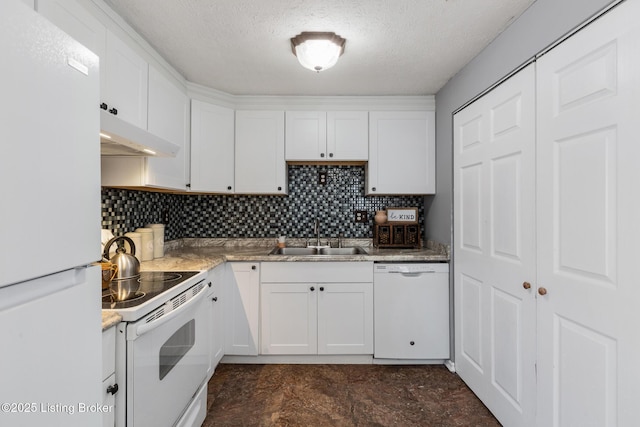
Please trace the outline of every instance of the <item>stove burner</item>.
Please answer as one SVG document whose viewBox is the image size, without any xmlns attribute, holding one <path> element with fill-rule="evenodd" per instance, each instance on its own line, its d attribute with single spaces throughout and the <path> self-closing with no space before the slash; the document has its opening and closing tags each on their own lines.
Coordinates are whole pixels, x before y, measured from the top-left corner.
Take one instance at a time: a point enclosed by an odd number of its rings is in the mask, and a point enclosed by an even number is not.
<svg viewBox="0 0 640 427">
<path fill-rule="evenodd" d="M 182 274 L 173 272 L 142 272 L 141 277 L 137 280 L 140 282 L 146 281 L 155 282 L 168 282 L 178 280 L 182 278 Z"/>
<path fill-rule="evenodd" d="M 102 296 L 102 302 L 105 303 L 110 304 L 114 304 L 118 302 L 132 302 L 142 298 L 147 294 L 139 291 L 134 294 L 134 296 L 123 301 L 115 301 L 112 295 L 111 294 L 107 294 Z"/>
</svg>

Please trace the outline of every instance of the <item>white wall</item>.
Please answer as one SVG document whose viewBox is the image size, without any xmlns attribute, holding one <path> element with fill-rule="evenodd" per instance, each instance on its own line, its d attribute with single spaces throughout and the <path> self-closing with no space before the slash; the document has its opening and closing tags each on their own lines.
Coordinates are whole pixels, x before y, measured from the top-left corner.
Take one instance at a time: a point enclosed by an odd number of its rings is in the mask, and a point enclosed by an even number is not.
<svg viewBox="0 0 640 427">
<path fill-rule="evenodd" d="M 453 138 L 452 113 L 462 105 L 542 50 L 612 2 L 611 0 L 538 0 L 463 69 L 459 72 L 436 94 L 436 144 L 437 180 L 436 196 L 425 197 L 426 229 L 426 237 L 447 244 L 452 243 L 452 142 Z"/>
</svg>

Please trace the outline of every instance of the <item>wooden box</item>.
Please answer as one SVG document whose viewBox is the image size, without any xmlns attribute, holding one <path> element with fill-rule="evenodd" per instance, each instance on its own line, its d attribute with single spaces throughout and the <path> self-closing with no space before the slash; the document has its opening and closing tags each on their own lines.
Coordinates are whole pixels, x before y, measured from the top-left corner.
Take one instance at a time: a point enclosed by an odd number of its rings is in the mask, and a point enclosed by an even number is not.
<svg viewBox="0 0 640 427">
<path fill-rule="evenodd" d="M 374 225 L 374 236 L 373 243 L 375 247 L 382 248 L 421 248 L 421 237 L 419 224 L 398 224 L 386 223 L 384 224 Z"/>
</svg>

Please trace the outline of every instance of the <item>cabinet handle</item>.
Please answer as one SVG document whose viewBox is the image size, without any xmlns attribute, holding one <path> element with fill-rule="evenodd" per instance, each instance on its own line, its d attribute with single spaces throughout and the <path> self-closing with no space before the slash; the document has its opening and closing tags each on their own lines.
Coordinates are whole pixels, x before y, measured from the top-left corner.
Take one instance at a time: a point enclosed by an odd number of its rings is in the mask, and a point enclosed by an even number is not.
<svg viewBox="0 0 640 427">
<path fill-rule="evenodd" d="M 325 156 L 325 153 L 321 153 L 320 156 L 322 158 L 326 157 Z"/>
<path fill-rule="evenodd" d="M 325 288 L 324 287 L 320 287 L 319 289 L 320 291 L 324 291 Z"/>
<path fill-rule="evenodd" d="M 539 295 L 543 296 L 547 294 L 547 289 L 543 287 L 539 287 L 538 290 Z"/>
<path fill-rule="evenodd" d="M 219 297 L 213 297 L 212 300 L 213 302 L 217 302 L 218 298 Z"/>
<path fill-rule="evenodd" d="M 333 158 L 334 154 L 333 156 L 333 153 L 329 153 L 329 157 Z"/>
<path fill-rule="evenodd" d="M 277 190 L 280 191 L 282 190 L 282 187 L 278 186 L 280 187 L 277 187 Z"/>
<path fill-rule="evenodd" d="M 107 393 L 114 395 L 118 392 L 118 388 L 119 388 L 117 383 L 112 385 L 111 385 L 107 387 Z"/>
<path fill-rule="evenodd" d="M 254 265 L 252 265 L 251 268 L 252 270 L 256 270 L 256 266 Z"/>
<path fill-rule="evenodd" d="M 530 283 L 525 281 L 524 283 L 523 281 L 523 288 L 528 290 L 529 289 L 531 288 L 531 284 Z"/>
<path fill-rule="evenodd" d="M 99 107 L 101 108 L 99 109 L 106 110 L 108 109 L 108 105 L 105 103 L 100 103 Z"/>
<path fill-rule="evenodd" d="M 410 341 L 410 345 L 413 346 L 415 345 L 415 342 L 414 341 Z"/>
<path fill-rule="evenodd" d="M 228 190 L 232 190 L 232 186 L 228 186 L 227 189 Z"/>
<path fill-rule="evenodd" d="M 310 287 L 310 291 L 313 291 L 311 292 L 315 291 L 315 289 L 312 285 L 312 287 Z"/>
<path fill-rule="evenodd" d="M 191 184 L 189 183 L 187 183 L 186 186 L 187 188 L 191 188 Z"/>
<path fill-rule="evenodd" d="M 372 189 L 372 191 L 376 191 L 376 187 L 372 187 L 371 191 Z"/>
<path fill-rule="evenodd" d="M 113 109 L 108 110 L 111 114 L 116 115 L 118 114 L 118 110 L 115 108 L 111 108 Z"/>
<path fill-rule="evenodd" d="M 208 282 L 208 287 L 212 287 L 212 282 Z"/>
</svg>

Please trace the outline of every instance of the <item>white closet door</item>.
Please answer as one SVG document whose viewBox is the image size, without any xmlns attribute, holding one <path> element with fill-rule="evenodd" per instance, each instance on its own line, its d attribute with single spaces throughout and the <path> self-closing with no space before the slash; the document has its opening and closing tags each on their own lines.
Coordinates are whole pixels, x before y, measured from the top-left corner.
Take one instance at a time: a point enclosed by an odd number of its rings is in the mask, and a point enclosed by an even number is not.
<svg viewBox="0 0 640 427">
<path fill-rule="evenodd" d="M 640 11 L 640 1 L 627 1 L 566 41 L 541 58 L 538 63 L 537 98 L 538 132 L 538 287 L 547 289 L 546 296 L 538 295 L 538 426 L 638 426 L 638 406 L 640 402 L 640 283 L 638 277 L 640 230 L 640 143 L 638 127 L 640 123 L 640 26 L 637 22 Z"/>
<path fill-rule="evenodd" d="M 527 289 L 523 284 L 535 282 L 535 82 L 534 67 L 532 64 L 454 116 L 454 227 L 456 371 L 502 423 L 509 426 L 533 425 L 535 421 L 535 390 L 536 318 L 534 289 Z"/>
</svg>

